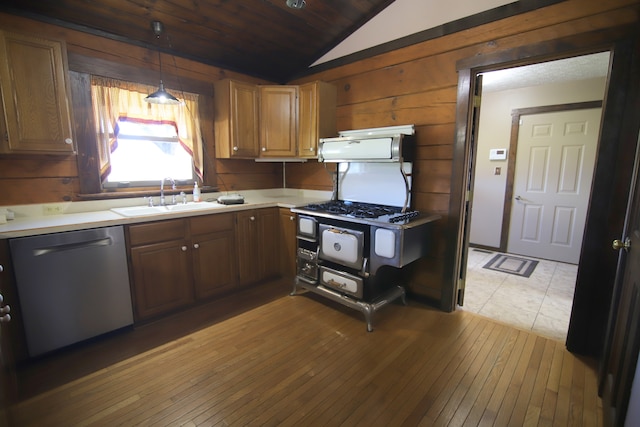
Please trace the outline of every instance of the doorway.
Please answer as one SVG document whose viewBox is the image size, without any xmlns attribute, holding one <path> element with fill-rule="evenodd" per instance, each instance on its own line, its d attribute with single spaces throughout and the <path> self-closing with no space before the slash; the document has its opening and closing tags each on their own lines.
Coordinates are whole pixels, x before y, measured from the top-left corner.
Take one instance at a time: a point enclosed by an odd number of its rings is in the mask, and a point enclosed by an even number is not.
<svg viewBox="0 0 640 427">
<path fill-rule="evenodd" d="M 593 54 L 502 70 L 482 72 L 478 124 L 475 130 L 477 143 L 471 161 L 469 228 L 469 245 L 462 257 L 466 261 L 463 272 L 465 297 L 462 308 L 523 329 L 527 329 L 551 338 L 565 341 L 568 328 L 577 273 L 578 255 L 567 258 L 545 256 L 546 251 L 532 253 L 520 250 L 509 251 L 514 245 L 508 244 L 511 209 L 522 208 L 523 200 L 514 200 L 514 178 L 523 167 L 516 168 L 516 155 L 524 150 L 516 151 L 519 125 L 523 115 L 538 111 L 541 106 L 551 106 L 551 110 L 571 109 L 568 105 L 593 106 L 590 101 L 601 102 L 605 95 L 610 52 Z M 535 265 L 526 277 L 519 271 L 490 269 L 499 257 L 517 269 L 532 261 Z M 574 145 L 568 149 L 574 160 L 584 161 L 582 151 Z M 560 159 L 556 153 L 546 152 L 546 159 L 558 163 Z M 536 140 L 533 152 L 542 153 L 541 145 Z M 567 215 L 559 217 L 567 229 Z M 570 212 L 565 203 L 559 214 Z M 578 237 L 581 241 L 584 225 L 577 224 L 581 229 Z M 580 184 L 590 189 L 590 183 L 583 180 Z M 593 174 L 591 166 L 588 171 L 589 180 Z M 526 159 L 523 165 L 530 165 L 531 159 Z M 584 178 L 584 171 L 579 171 L 580 178 Z M 537 233 L 541 228 L 529 228 Z M 531 202 L 534 208 L 542 209 Z M 581 122 L 573 119 L 572 124 Z"/>
</svg>

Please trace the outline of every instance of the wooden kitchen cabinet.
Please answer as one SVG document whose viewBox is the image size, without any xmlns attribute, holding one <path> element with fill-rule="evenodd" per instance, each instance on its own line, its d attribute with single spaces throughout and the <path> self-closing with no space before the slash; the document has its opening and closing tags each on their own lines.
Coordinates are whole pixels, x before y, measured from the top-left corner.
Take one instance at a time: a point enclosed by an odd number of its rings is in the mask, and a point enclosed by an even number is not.
<svg viewBox="0 0 640 427">
<path fill-rule="evenodd" d="M 235 253 L 235 217 L 233 213 L 226 213 L 132 225 L 128 227 L 132 276 L 137 320 L 160 315 L 188 305 L 195 301 L 222 294 L 234 289 L 237 284 Z"/>
<path fill-rule="evenodd" d="M 207 216 L 195 217 L 190 220 L 191 244 L 193 260 L 194 283 L 196 299 L 206 298 L 224 293 L 234 289 L 237 284 L 235 248 L 234 214 L 228 213 Z"/>
<path fill-rule="evenodd" d="M 298 90 L 297 86 L 270 85 L 259 87 L 259 94 L 260 144 L 260 157 L 295 157 L 297 153 L 297 96 Z"/>
<path fill-rule="evenodd" d="M 183 219 L 163 221 L 132 225 L 128 227 L 130 250 L 130 264 L 136 320 L 141 320 L 163 314 L 185 306 L 194 301 L 192 264 L 189 249 L 189 242 L 186 238 L 187 224 Z"/>
<path fill-rule="evenodd" d="M 325 82 L 319 81 L 309 83 L 300 85 L 298 91 L 298 104 L 299 108 L 298 115 L 298 157 L 305 158 L 317 158 L 318 142 L 320 138 L 333 137 L 337 135 L 336 112 L 337 94 L 337 90 L 335 86 Z"/>
<path fill-rule="evenodd" d="M 269 278 L 278 276 L 280 267 L 279 230 L 279 217 L 278 208 L 264 208 L 237 212 L 236 225 L 236 238 L 238 261 L 238 267 L 239 285 L 243 286 Z"/>
<path fill-rule="evenodd" d="M 296 273 L 297 245 L 297 238 L 296 240 L 297 229 L 296 214 L 287 208 L 279 208 L 280 228 L 280 272 L 283 277 L 294 277 Z"/>
<path fill-rule="evenodd" d="M 259 156 L 259 142 L 258 87 L 252 84 L 225 79 L 214 83 L 214 122 L 216 157 L 221 159 L 240 158 L 255 158 Z"/>
<path fill-rule="evenodd" d="M 0 152 L 7 153 L 73 154 L 75 150 L 73 141 L 70 96 L 67 73 L 66 49 L 63 42 L 45 39 L 34 36 L 4 31 L 0 31 L 0 92 L 3 118 L 0 122 L 3 128 L 1 137 Z"/>
</svg>

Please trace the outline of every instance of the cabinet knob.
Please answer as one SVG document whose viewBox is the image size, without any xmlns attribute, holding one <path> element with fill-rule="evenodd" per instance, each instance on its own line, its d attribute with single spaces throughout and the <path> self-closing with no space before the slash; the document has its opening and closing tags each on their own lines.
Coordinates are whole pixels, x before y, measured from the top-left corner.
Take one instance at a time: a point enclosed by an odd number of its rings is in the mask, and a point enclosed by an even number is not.
<svg viewBox="0 0 640 427">
<path fill-rule="evenodd" d="M 198 249 L 199 248 L 199 244 L 198 243 L 194 243 L 193 247 L 195 248 L 193 249 Z"/>
<path fill-rule="evenodd" d="M 250 219 L 250 221 L 255 221 L 255 216 L 252 216 L 248 219 Z"/>
<path fill-rule="evenodd" d="M 63 141 L 68 145 L 71 145 L 73 142 L 71 138 L 67 138 Z"/>
<path fill-rule="evenodd" d="M 0 306 L 0 315 L 4 315 L 10 313 L 11 311 L 11 307 L 8 305 L 4 305 L 6 306 Z"/>
<path fill-rule="evenodd" d="M 240 149 L 236 146 L 234 146 L 233 149 L 233 151 L 237 151 Z"/>
<path fill-rule="evenodd" d="M 3 267 L 0 263 L 0 272 L 3 272 Z"/>
<path fill-rule="evenodd" d="M 310 151 L 314 151 L 314 147 L 310 147 L 309 149 Z"/>
<path fill-rule="evenodd" d="M 295 216 L 291 216 L 288 218 L 292 221 L 296 220 L 295 219 Z"/>
<path fill-rule="evenodd" d="M 262 147 L 261 150 L 261 151 L 266 152 L 266 147 Z"/>
<path fill-rule="evenodd" d="M 5 315 L 0 317 L 0 323 L 7 323 L 11 321 L 11 315 L 9 314 L 5 314 Z"/>
<path fill-rule="evenodd" d="M 188 248 L 186 247 L 188 246 L 182 246 L 181 249 L 183 252 L 186 252 Z"/>
</svg>

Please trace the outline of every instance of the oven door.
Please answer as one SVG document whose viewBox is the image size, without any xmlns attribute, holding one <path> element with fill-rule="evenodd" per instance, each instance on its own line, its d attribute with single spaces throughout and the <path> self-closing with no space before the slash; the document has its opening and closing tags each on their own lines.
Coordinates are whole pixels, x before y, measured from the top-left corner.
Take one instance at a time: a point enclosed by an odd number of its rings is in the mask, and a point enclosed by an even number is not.
<svg viewBox="0 0 640 427">
<path fill-rule="evenodd" d="M 315 218 L 307 216 L 302 215 L 298 215 L 297 232 L 297 236 L 300 238 L 311 241 L 317 241 L 317 222 Z"/>
<path fill-rule="evenodd" d="M 364 232 L 362 231 L 337 227 L 326 224 L 320 224 L 319 229 L 320 239 L 319 258 L 352 268 L 362 270 L 363 266 L 364 238 Z"/>
<path fill-rule="evenodd" d="M 363 279 L 357 276 L 344 272 L 332 269 L 325 266 L 320 266 L 320 284 L 337 290 L 343 293 L 351 295 L 359 299 L 363 299 L 364 287 L 364 283 Z"/>
</svg>

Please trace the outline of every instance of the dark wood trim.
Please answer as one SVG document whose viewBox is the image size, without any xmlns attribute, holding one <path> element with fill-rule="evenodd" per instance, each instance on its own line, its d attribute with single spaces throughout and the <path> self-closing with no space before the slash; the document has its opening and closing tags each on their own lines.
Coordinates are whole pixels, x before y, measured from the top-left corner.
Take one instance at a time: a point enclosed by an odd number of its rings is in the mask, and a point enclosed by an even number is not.
<svg viewBox="0 0 640 427">
<path fill-rule="evenodd" d="M 141 68 L 123 64 L 99 58 L 87 56 L 72 52 L 68 52 L 69 69 L 77 72 L 117 79 L 150 85 L 158 85 L 160 78 L 160 73 L 155 71 L 151 71 L 147 68 Z M 162 75 L 165 86 L 169 89 L 199 94 L 206 96 L 213 97 L 213 81 L 202 81 L 175 75 L 163 67 Z"/>
<path fill-rule="evenodd" d="M 513 186 L 515 178 L 515 170 L 520 122 L 521 116 L 528 115 L 564 111 L 570 111 L 584 109 L 601 108 L 603 103 L 601 100 L 569 104 L 562 104 L 516 109 L 512 110 L 512 118 L 508 161 L 507 170 L 508 171 L 505 190 L 505 197 L 503 205 L 503 218 L 499 251 L 503 253 L 507 251 L 508 238 L 510 226 L 510 219 L 513 196 Z"/>
<path fill-rule="evenodd" d="M 567 0 L 520 0 L 515 2 L 492 9 L 447 23 L 367 49 L 311 67 L 296 75 L 292 76 L 289 80 L 294 80 L 330 69 L 342 66 L 413 45 L 493 22 L 559 3 Z M 319 54 L 316 59 L 317 60 L 330 51 L 333 46 Z"/>
<path fill-rule="evenodd" d="M 448 210 L 450 213 L 444 234 L 451 237 L 446 239 L 445 254 L 444 258 L 445 262 L 443 269 L 444 273 L 440 303 L 440 309 L 449 312 L 454 311 L 456 306 L 457 280 L 461 268 L 462 254 L 458 249 L 463 243 L 465 204 L 466 191 L 468 180 L 467 173 L 469 169 L 469 154 L 467 148 L 469 135 L 466 131 L 470 126 L 472 118 L 469 112 L 473 105 L 471 97 L 474 92 L 475 77 L 469 69 L 458 72 L 458 88 L 456 114 L 457 129 L 454 143 L 450 201 Z"/>
<path fill-rule="evenodd" d="M 576 103 L 560 104 L 514 109 L 512 111 L 512 116 L 517 116 L 518 118 L 523 115 L 528 115 L 564 111 L 569 111 L 585 109 L 601 108 L 603 104 L 602 100 L 595 100 L 593 101 L 589 101 Z"/>
<path fill-rule="evenodd" d="M 91 96 L 91 77 L 89 74 L 70 71 L 69 75 L 72 97 L 72 112 L 74 117 L 75 135 L 77 142 L 77 164 L 80 190 L 80 194 L 100 193 L 102 186 L 100 177 L 99 156 L 97 145 L 95 126 Z"/>
<path fill-rule="evenodd" d="M 518 66 L 596 53 L 611 50 L 614 43 L 629 37 L 635 30 L 635 26 L 619 26 L 565 37 L 543 42 L 533 45 L 523 46 L 494 53 L 466 58 L 457 61 L 456 66 L 458 70 L 470 68 L 476 71 L 498 70 Z"/>
</svg>

